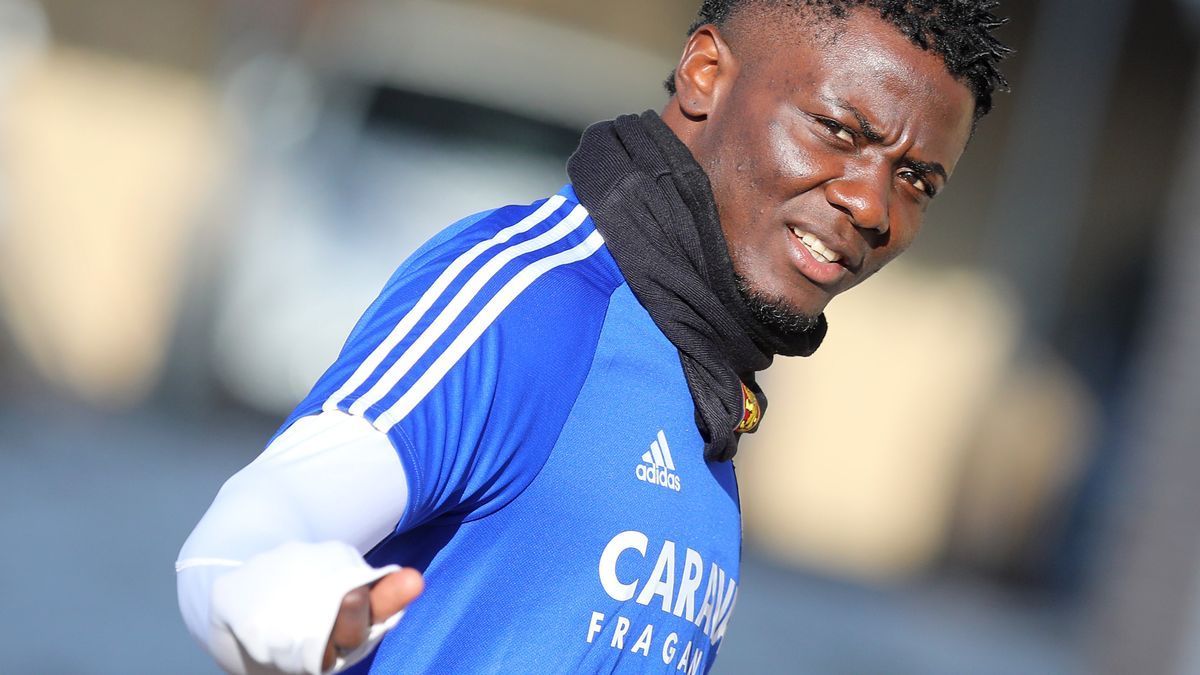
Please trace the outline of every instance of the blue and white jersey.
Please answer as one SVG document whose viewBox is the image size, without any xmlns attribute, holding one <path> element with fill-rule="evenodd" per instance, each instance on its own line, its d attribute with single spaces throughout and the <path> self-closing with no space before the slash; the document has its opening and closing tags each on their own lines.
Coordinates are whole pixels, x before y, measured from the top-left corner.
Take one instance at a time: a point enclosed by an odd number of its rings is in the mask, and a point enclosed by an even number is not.
<svg viewBox="0 0 1200 675">
<path fill-rule="evenodd" d="M 410 565 L 426 573 L 426 591 L 372 655 L 350 672 L 415 673 L 706 672 L 713 663 L 736 599 L 740 552 L 740 509 L 732 464 L 706 462 L 678 352 L 631 293 L 594 224 L 569 187 L 546 201 L 490 211 L 459 222 L 428 243 L 401 266 L 353 331 L 341 354 L 284 426 L 322 410 L 341 410 L 364 417 L 389 437 L 409 479 L 409 505 L 394 532 L 367 555 L 369 563 Z"/>
</svg>

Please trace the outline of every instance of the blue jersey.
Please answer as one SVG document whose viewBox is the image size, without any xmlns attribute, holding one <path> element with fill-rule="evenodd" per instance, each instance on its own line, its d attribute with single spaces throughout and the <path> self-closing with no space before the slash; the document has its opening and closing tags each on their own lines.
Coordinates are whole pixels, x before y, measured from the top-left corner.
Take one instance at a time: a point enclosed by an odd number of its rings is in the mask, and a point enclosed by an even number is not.
<svg viewBox="0 0 1200 675">
<path fill-rule="evenodd" d="M 594 224 L 569 187 L 547 200 L 527 206 L 510 206 L 468 218 L 438 235 L 402 265 L 353 331 L 341 354 L 289 420 L 334 408 L 364 417 L 389 436 L 409 479 L 409 505 L 393 533 L 366 556 L 373 565 L 395 563 L 424 570 L 427 590 L 369 658 L 351 672 L 414 673 L 706 672 L 712 666 L 736 599 L 741 537 L 737 489 L 732 464 L 706 462 L 678 352 L 631 293 Z"/>
</svg>

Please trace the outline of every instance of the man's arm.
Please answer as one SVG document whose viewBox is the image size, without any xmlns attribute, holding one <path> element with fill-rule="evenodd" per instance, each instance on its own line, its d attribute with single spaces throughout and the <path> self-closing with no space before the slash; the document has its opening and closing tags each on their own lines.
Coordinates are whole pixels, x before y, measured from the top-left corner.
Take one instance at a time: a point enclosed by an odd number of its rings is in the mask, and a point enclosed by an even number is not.
<svg viewBox="0 0 1200 675">
<path fill-rule="evenodd" d="M 300 419 L 274 441 L 260 457 L 229 479 L 185 544 L 177 561 L 179 604 L 189 630 L 226 671 L 317 673 L 345 667 L 362 658 L 397 620 L 402 609 L 421 592 L 423 583 L 417 571 L 369 567 L 361 555 L 391 533 L 407 506 L 407 476 L 387 437 L 364 420 L 337 411 Z"/>
</svg>

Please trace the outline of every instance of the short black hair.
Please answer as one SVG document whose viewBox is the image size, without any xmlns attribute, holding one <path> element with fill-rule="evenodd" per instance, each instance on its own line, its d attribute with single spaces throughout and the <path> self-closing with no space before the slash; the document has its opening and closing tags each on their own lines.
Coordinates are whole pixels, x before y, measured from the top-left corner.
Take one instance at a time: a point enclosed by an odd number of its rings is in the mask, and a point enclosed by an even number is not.
<svg viewBox="0 0 1200 675">
<path fill-rule="evenodd" d="M 702 25 L 713 24 L 721 28 L 737 13 L 747 7 L 815 12 L 818 17 L 844 19 L 850 10 L 860 7 L 873 9 L 886 21 L 892 24 L 915 45 L 940 56 L 950 74 L 967 84 L 975 98 L 975 120 L 986 114 L 992 109 L 992 95 L 997 90 L 1008 91 L 1008 83 L 998 68 L 999 62 L 1013 51 L 991 34 L 993 30 L 1006 23 L 1008 19 L 995 16 L 991 11 L 999 4 L 997 0 L 704 0 L 696 20 L 688 30 L 689 37 Z M 669 94 L 675 95 L 675 71 L 664 83 Z"/>
</svg>

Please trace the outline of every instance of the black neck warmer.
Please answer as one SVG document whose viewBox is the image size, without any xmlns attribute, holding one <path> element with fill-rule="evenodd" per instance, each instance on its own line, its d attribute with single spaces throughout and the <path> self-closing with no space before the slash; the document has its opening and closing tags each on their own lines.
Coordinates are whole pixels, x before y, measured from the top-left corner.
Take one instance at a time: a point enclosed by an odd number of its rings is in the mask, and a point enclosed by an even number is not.
<svg viewBox="0 0 1200 675">
<path fill-rule="evenodd" d="M 579 148 L 568 162 L 567 170 L 580 203 L 587 208 L 632 291 L 660 329 L 679 350 L 683 368 L 696 408 L 696 421 L 705 443 L 705 458 L 711 461 L 727 461 L 736 454 L 739 435 L 735 431 L 743 417 L 743 382 L 765 408 L 766 400 L 753 375 L 769 366 L 775 354 L 807 356 L 816 351 L 828 328 L 823 315 L 812 330 L 785 335 L 762 324 L 754 317 L 740 296 L 707 175 L 685 146 L 653 111 L 638 116 L 630 115 L 594 125 L 584 132 Z"/>
</svg>

